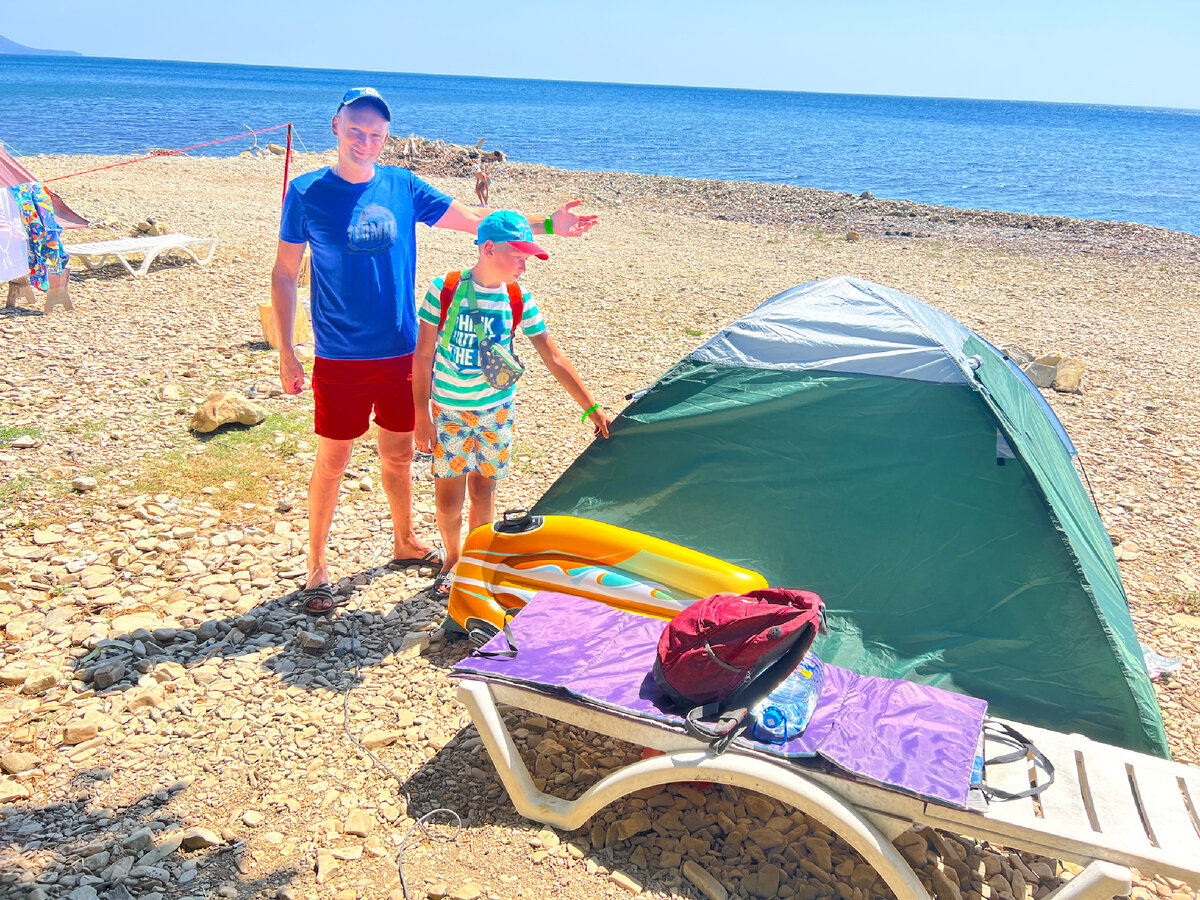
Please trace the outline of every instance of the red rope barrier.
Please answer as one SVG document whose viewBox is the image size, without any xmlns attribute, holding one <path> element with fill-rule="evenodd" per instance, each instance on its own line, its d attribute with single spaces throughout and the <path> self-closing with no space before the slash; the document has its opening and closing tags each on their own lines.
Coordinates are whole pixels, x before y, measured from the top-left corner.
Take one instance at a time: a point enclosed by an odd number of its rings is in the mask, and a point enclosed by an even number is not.
<svg viewBox="0 0 1200 900">
<path fill-rule="evenodd" d="M 43 184 L 47 183 L 135 163 L 141 161 L 177 154 L 249 136 L 257 135 L 284 128 L 289 128 L 289 147 L 290 143 L 291 124 L 289 123 L 256 131 L 252 131 L 225 138 L 159 154 L 152 154 L 135 159 L 44 180 Z"/>
<path fill-rule="evenodd" d="M 288 174 L 290 162 L 290 158 L 292 153 L 292 137 L 293 131 L 291 122 L 287 124 L 287 138 L 283 184 L 283 198 L 286 199 L 286 192 L 288 184 Z M 284 201 L 281 198 L 281 203 Z"/>
</svg>

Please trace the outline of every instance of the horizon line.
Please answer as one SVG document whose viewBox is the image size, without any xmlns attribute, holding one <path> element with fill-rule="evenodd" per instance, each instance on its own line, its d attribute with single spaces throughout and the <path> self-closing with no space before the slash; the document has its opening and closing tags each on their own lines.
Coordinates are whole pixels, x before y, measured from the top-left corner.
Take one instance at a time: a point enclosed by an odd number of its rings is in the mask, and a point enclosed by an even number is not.
<svg viewBox="0 0 1200 900">
<path fill-rule="evenodd" d="M 719 85 L 699 85 L 537 77 L 510 75 L 491 75 L 372 69 L 357 69 L 323 66 L 299 66 L 265 63 L 244 63 L 152 57 L 117 57 L 88 55 L 74 51 L 47 51 L 36 53 L 16 53 L 0 51 L 0 61 L 7 58 L 82 59 L 189 64 L 328 72 L 334 72 L 464 79 L 482 79 L 549 83 L 677 89 L 688 89 L 761 93 L 804 94 L 823 96 L 866 97 L 886 99 L 914 99 L 1077 106 L 1099 106 L 1121 109 L 1200 113 L 1200 107 L 1183 107 L 1081 100 L 1057 100 L 991 97 L 965 97 L 931 94 L 904 94 L 843 91 L 819 91 L 802 89 L 739 87 Z M 57 53 L 79 54 L 63 57 Z"/>
</svg>

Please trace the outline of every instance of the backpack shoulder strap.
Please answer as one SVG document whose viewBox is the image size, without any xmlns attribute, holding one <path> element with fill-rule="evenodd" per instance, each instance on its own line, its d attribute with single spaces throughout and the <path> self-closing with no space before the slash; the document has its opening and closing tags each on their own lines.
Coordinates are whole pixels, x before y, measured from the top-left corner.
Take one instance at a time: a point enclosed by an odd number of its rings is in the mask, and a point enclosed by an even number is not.
<svg viewBox="0 0 1200 900">
<path fill-rule="evenodd" d="M 448 313 L 455 294 L 462 278 L 462 272 L 457 270 L 446 274 L 440 294 L 440 309 L 439 332 L 444 328 Z"/>
<path fill-rule="evenodd" d="M 509 297 L 510 306 L 512 313 L 512 327 L 511 338 L 515 340 L 516 334 L 523 316 L 523 294 L 519 285 L 516 281 L 506 285 Z"/>
</svg>

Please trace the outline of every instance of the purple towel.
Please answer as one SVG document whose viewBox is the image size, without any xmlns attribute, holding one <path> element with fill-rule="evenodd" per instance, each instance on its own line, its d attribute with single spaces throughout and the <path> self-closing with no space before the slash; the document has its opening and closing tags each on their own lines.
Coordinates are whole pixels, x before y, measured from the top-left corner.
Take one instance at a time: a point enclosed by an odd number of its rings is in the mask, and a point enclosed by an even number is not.
<svg viewBox="0 0 1200 900">
<path fill-rule="evenodd" d="M 976 750 L 986 711 L 985 701 L 906 681 L 865 676 L 825 663 L 824 680 L 815 713 L 802 735 L 783 744 L 767 744 L 743 737 L 736 742 L 740 748 L 798 762 L 818 757 L 834 767 L 828 770 L 964 809 Z M 682 731 L 682 718 L 658 689 L 650 673 L 664 621 L 632 614 L 595 601 L 559 593 L 541 592 L 510 623 L 518 653 L 514 659 L 473 655 L 454 667 L 453 675 L 515 684 L 567 699 L 596 705 L 621 715 L 655 721 Z M 502 633 L 486 645 L 486 649 L 504 649 Z"/>
</svg>

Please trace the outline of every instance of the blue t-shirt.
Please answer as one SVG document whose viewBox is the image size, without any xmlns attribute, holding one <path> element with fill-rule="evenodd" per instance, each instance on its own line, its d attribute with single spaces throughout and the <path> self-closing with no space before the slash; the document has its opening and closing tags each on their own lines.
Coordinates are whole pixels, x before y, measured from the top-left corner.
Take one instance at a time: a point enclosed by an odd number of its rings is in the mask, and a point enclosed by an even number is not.
<svg viewBox="0 0 1200 900">
<path fill-rule="evenodd" d="M 348 183 L 327 167 L 295 178 L 286 190 L 279 238 L 288 243 L 309 244 L 311 259 L 311 304 L 316 356 L 342 360 L 380 359 L 413 354 L 416 340 L 415 288 L 415 224 L 421 222 L 431 226 L 441 219 L 453 200 L 401 167 L 376 165 L 372 180 L 359 184 Z"/>
</svg>

